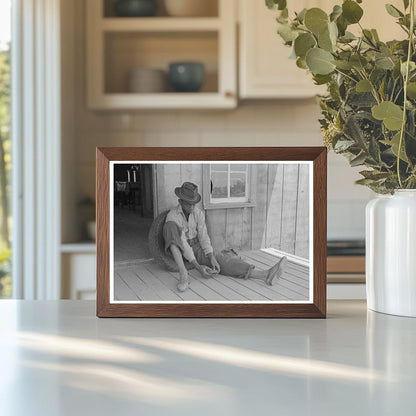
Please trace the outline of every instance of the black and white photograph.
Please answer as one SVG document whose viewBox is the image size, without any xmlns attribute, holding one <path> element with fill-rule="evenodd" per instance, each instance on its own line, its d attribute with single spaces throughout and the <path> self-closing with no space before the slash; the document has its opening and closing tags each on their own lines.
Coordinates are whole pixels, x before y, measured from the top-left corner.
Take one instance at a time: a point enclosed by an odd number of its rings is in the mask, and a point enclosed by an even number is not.
<svg viewBox="0 0 416 416">
<path fill-rule="evenodd" d="M 224 303 L 313 303 L 312 188 L 313 165 L 310 161 L 236 162 L 215 162 L 111 161 L 110 166 L 110 303 Z"/>
</svg>

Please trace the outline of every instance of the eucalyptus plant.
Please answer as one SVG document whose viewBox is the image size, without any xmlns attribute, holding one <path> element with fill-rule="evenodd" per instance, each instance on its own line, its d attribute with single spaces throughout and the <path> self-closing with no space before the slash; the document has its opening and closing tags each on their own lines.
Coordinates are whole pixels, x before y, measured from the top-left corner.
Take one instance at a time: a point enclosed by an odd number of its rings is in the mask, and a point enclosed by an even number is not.
<svg viewBox="0 0 416 416">
<path fill-rule="evenodd" d="M 390 4 L 383 6 L 404 32 L 404 39 L 381 42 L 376 29 L 364 28 L 359 24 L 364 13 L 361 6 L 362 0 L 345 0 L 328 13 L 319 8 L 303 9 L 290 18 L 286 0 L 266 0 L 266 5 L 271 9 L 278 10 L 278 33 L 286 44 L 292 48 L 292 55 L 296 60 L 296 65 L 310 72 L 315 83 L 319 85 L 326 84 L 327 94 L 319 98 L 323 117 L 320 121 L 325 145 L 334 151 L 347 157 L 351 166 L 366 166 L 360 173 L 364 177 L 356 182 L 369 187 L 379 194 L 391 193 L 400 188 L 416 189 L 416 72 L 414 38 L 415 31 L 414 14 L 414 0 L 403 0 L 403 7 L 400 9 Z M 358 37 L 347 29 L 356 24 Z"/>
</svg>

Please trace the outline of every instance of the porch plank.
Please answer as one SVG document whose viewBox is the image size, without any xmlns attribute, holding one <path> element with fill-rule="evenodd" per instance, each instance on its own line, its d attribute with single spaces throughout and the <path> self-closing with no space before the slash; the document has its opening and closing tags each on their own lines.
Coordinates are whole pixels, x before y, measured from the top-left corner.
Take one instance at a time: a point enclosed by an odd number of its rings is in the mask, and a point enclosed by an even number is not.
<svg viewBox="0 0 416 416">
<path fill-rule="evenodd" d="M 114 294 L 115 300 L 122 301 L 138 301 L 139 299 L 135 294 L 133 290 L 126 284 L 120 275 L 116 272 L 114 274 Z"/>
<path fill-rule="evenodd" d="M 304 271 L 296 270 L 293 266 L 294 264 L 289 258 L 286 269 L 282 277 L 284 279 L 299 285 L 304 288 L 309 289 L 309 272 L 307 269 Z M 257 255 L 257 251 L 256 253 L 250 253 L 246 255 L 248 262 L 251 259 L 258 262 L 259 268 L 264 267 L 260 265 L 267 266 L 263 268 L 265 269 L 269 268 L 277 262 L 279 258 L 275 257 L 273 262 L 270 262 L 269 259 L 265 258 L 260 255 Z"/>
<path fill-rule="evenodd" d="M 175 279 L 173 288 L 172 286 L 168 287 L 158 277 L 162 269 L 155 268 L 153 265 L 144 265 L 139 272 L 141 274 L 142 278 L 146 280 L 151 287 L 160 295 L 161 299 L 168 301 L 182 301 L 182 298 L 178 294 L 176 287 L 176 279 Z"/>
<path fill-rule="evenodd" d="M 179 296 L 182 301 L 203 301 L 204 299 L 198 294 L 194 291 L 192 285 L 187 291 L 183 292 L 178 292 L 176 286 L 179 280 L 179 273 L 175 273 L 166 271 L 160 268 L 157 272 L 157 277 L 162 283 L 173 291 Z M 158 269 L 161 266 L 157 265 Z"/>
<path fill-rule="evenodd" d="M 234 290 L 228 286 L 224 280 L 222 274 L 219 279 L 217 276 L 213 276 L 213 277 L 209 279 L 205 279 L 197 275 L 200 274 L 196 270 L 192 270 L 190 274 L 195 280 L 199 280 L 203 284 L 209 285 L 216 293 L 221 293 L 226 300 L 238 300 L 245 301 L 252 300 L 247 296 L 245 296 L 238 291 L 239 290 Z"/>
<path fill-rule="evenodd" d="M 280 280 L 275 281 L 272 287 L 257 279 L 238 279 L 219 274 L 209 279 L 202 278 L 196 270 L 190 270 L 190 288 L 184 292 L 178 292 L 177 285 L 180 273 L 168 272 L 159 264 L 154 261 L 147 261 L 123 265 L 115 270 L 115 299 L 129 301 L 174 301 L 181 302 L 204 301 L 285 301 L 292 300 L 296 301 L 309 300 L 309 279 L 306 268 L 302 275 L 301 269 L 293 269 L 290 260 L 287 269 Z M 267 269 L 276 263 L 279 257 L 258 251 L 240 252 L 241 257 L 261 270 Z"/>
<path fill-rule="evenodd" d="M 286 271 L 284 272 L 281 278 L 277 280 L 271 288 L 271 290 L 278 291 L 282 293 L 286 296 L 293 300 L 298 298 L 300 294 L 302 300 L 309 298 L 309 289 L 299 285 L 291 282 L 287 277 Z M 273 263 L 271 262 L 267 264 L 265 261 L 258 260 L 257 252 L 244 253 L 246 254 L 241 253 L 241 257 L 245 259 L 249 263 L 253 264 L 261 270 L 269 268 L 276 263 L 276 257 Z"/>
<path fill-rule="evenodd" d="M 123 279 L 127 284 L 134 292 L 139 299 L 148 301 L 157 300 L 163 299 L 150 287 L 141 278 L 140 273 L 143 269 L 136 270 L 130 269 L 126 269 L 118 272 L 122 275 Z"/>
</svg>

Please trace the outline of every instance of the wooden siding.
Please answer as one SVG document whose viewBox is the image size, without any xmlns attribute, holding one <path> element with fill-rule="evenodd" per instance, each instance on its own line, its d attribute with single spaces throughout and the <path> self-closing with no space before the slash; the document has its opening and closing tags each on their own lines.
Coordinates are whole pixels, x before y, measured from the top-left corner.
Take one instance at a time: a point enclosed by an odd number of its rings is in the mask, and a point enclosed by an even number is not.
<svg viewBox="0 0 416 416">
<path fill-rule="evenodd" d="M 254 190 L 256 194 L 256 203 L 254 207 L 224 208 L 206 210 L 207 227 L 215 250 L 221 250 L 228 247 L 232 247 L 238 250 L 255 250 L 266 247 L 270 247 L 305 258 L 309 258 L 309 166 L 304 164 L 258 164 L 252 166 L 256 170 Z M 156 214 L 177 205 L 177 199 L 174 193 L 174 188 L 181 185 L 185 181 L 191 181 L 197 184 L 202 194 L 203 190 L 203 172 L 201 164 L 159 164 L 156 168 L 157 193 L 156 198 L 157 203 Z M 200 202 L 200 208 L 204 208 Z"/>
</svg>

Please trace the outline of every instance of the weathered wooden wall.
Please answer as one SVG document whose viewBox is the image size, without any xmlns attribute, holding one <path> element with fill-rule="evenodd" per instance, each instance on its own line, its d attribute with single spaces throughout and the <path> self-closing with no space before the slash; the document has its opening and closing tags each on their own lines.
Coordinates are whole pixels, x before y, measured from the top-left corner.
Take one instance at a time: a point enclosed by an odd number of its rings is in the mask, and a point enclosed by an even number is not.
<svg viewBox="0 0 416 416">
<path fill-rule="evenodd" d="M 256 207 L 206 210 L 207 225 L 214 249 L 219 250 L 228 247 L 232 247 L 238 250 L 252 250 L 267 247 L 272 247 L 305 258 L 309 258 L 309 166 L 302 164 L 259 164 L 254 166 L 257 171 L 255 188 L 256 194 Z M 176 205 L 178 200 L 174 192 L 174 188 L 181 185 L 185 181 L 191 181 L 198 185 L 200 192 L 203 193 L 202 174 L 202 165 L 196 164 L 166 164 L 156 166 L 156 185 L 157 189 L 156 212 L 159 213 Z"/>
<path fill-rule="evenodd" d="M 173 190 L 187 180 L 196 184 L 202 193 L 202 164 L 158 164 L 156 167 L 155 183 L 156 187 L 156 203 L 155 209 L 156 215 L 177 205 L 177 201 L 178 199 Z M 197 205 L 202 209 L 202 202 Z"/>
</svg>

